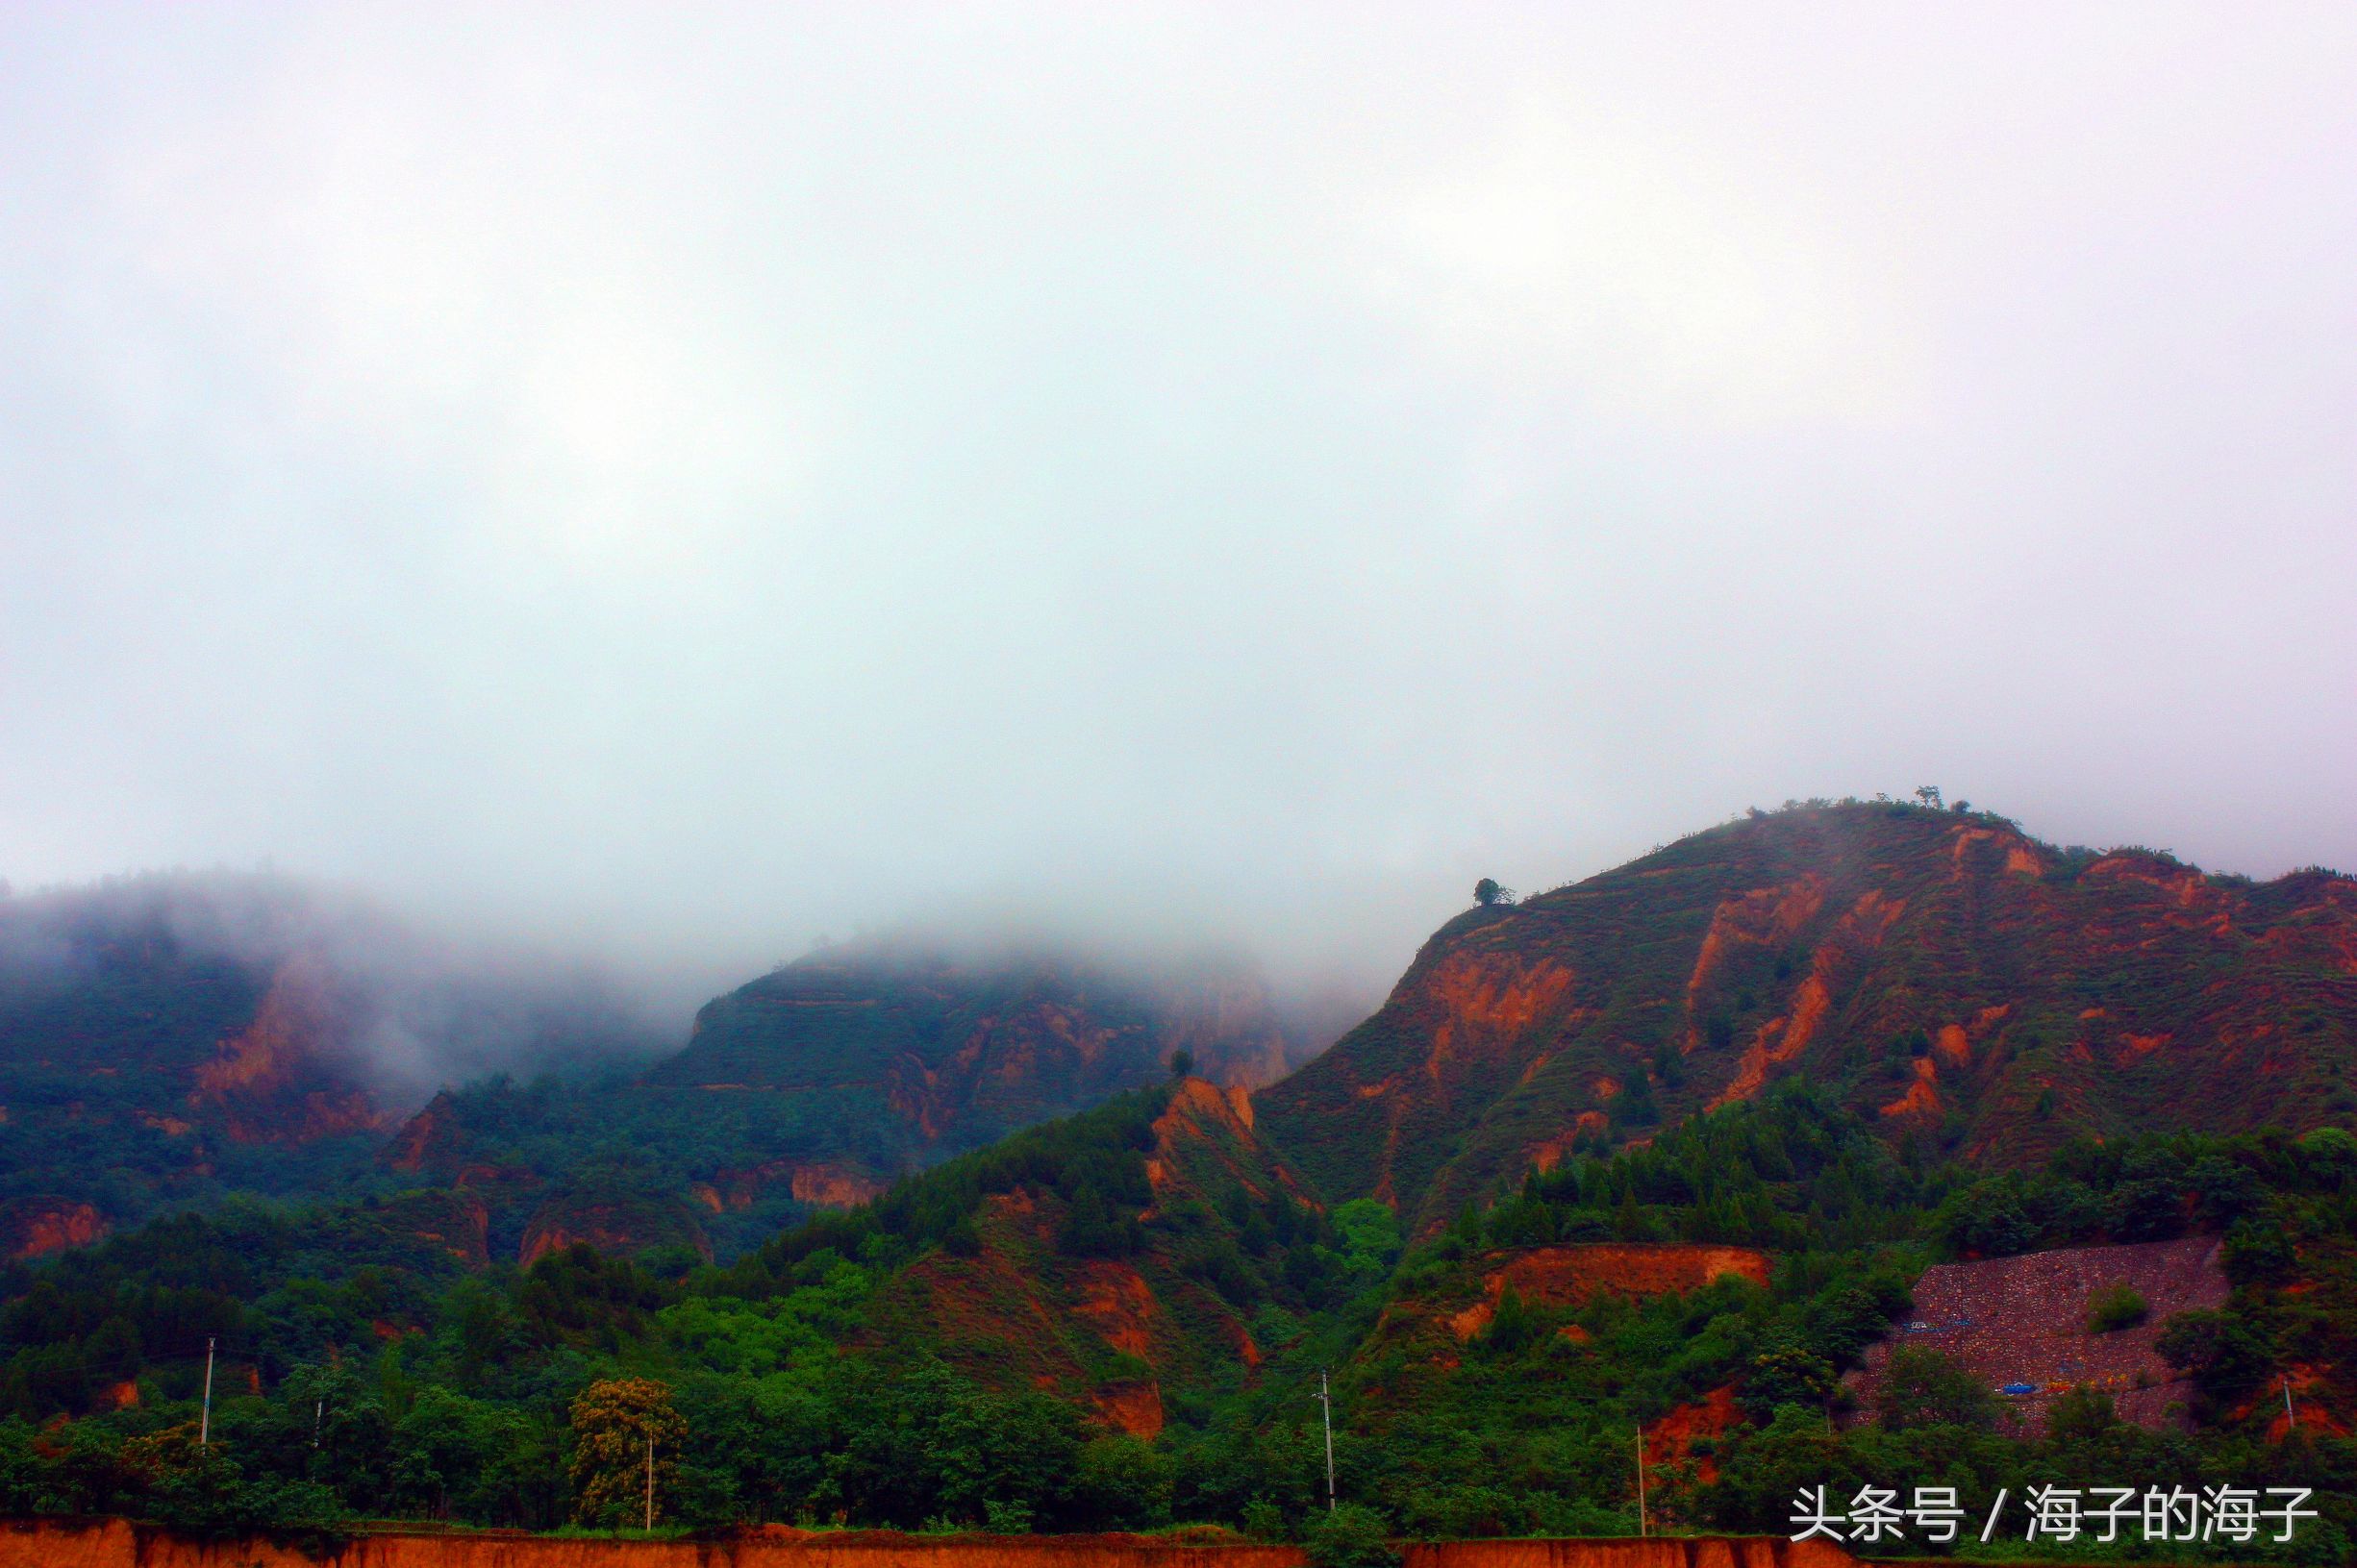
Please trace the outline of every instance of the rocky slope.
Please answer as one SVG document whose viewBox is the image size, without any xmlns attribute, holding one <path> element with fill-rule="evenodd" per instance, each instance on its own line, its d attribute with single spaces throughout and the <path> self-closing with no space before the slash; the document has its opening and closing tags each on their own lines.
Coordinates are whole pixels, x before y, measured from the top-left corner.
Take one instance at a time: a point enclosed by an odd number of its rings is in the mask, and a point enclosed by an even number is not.
<svg viewBox="0 0 2357 1568">
<path fill-rule="evenodd" d="M 1427 1232 L 1492 1182 L 1549 1167 L 1571 1151 L 1642 1139 L 1658 1122 L 1753 1096 L 1784 1074 L 1808 1074 L 1902 1137 L 1985 1163 L 2029 1163 L 2078 1131 L 2103 1135 L 2171 1127 L 2229 1132 L 2274 1125 L 2296 1131 L 2357 1113 L 2357 881 L 2319 871 L 2262 884 L 2204 875 L 2159 853 L 2063 851 L 2031 839 L 2004 819 L 1887 804 L 1850 804 L 1767 814 L 1697 834 L 1614 871 L 1509 906 L 1477 907 L 1435 933 L 1378 1012 L 1304 1069 L 1258 1097 L 1265 1132 L 1332 1200 L 1373 1194 Z"/>
<path fill-rule="evenodd" d="M 2089 1387 L 2107 1393 L 2122 1419 L 2154 1431 L 2167 1429 L 2195 1390 L 2156 1350 L 2165 1323 L 2180 1311 L 2222 1307 L 2230 1294 L 2218 1237 L 2198 1234 L 2171 1240 L 2044 1251 L 2011 1257 L 1934 1265 L 1916 1281 L 1911 1311 L 1865 1354 L 1863 1366 L 1847 1380 L 1866 1407 L 1872 1408 L 1893 1352 L 1910 1344 L 1938 1351 L 1969 1370 L 1984 1387 L 2027 1390 L 2004 1399 L 2001 1418 L 2008 1431 L 2040 1431 L 2056 1396 Z M 2125 1326 L 2091 1326 L 2088 1304 L 2104 1288 L 2131 1287 L 2146 1309 L 2144 1319 Z"/>
</svg>

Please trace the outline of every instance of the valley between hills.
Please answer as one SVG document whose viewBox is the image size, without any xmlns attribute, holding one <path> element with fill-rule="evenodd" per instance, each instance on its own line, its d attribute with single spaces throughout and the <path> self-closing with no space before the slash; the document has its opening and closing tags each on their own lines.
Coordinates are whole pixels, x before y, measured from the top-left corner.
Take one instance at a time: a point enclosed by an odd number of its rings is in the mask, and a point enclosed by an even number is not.
<svg viewBox="0 0 2357 1568">
<path fill-rule="evenodd" d="M 2292 1547 L 2217 1543 L 2221 1560 L 2343 1560 L 2357 1521 L 2357 880 L 2317 868 L 2264 883 L 2205 873 L 2156 851 L 2051 846 L 1995 815 L 1876 800 L 1758 811 L 1578 884 L 1469 908 L 1430 936 L 1379 1008 L 1327 1045 L 1238 961 L 1145 975 L 1046 951 L 961 957 L 905 940 L 825 948 L 708 1003 L 684 1046 L 655 1038 L 612 996 L 480 973 L 387 995 L 301 940 L 219 942 L 193 935 L 182 889 L 155 883 L 0 903 L 0 1484 L 11 1515 L 122 1513 L 199 1535 L 346 1531 L 377 1518 L 543 1530 L 782 1524 L 1040 1531 L 1218 1527 L 1348 1565 L 1395 1536 L 1612 1535 L 1639 1529 L 1633 1447 L 1648 1464 L 1644 1527 L 1782 1534 L 1795 1488 L 1954 1485 L 1976 1497 L 2053 1483 L 2307 1486 L 2320 1516 Z M 424 1018 L 492 1015 L 540 1069 L 467 1079 L 404 1103 L 369 1069 L 371 1044 Z M 1331 1380 L 1336 1509 L 1328 1511 L 1319 1378 Z"/>
</svg>

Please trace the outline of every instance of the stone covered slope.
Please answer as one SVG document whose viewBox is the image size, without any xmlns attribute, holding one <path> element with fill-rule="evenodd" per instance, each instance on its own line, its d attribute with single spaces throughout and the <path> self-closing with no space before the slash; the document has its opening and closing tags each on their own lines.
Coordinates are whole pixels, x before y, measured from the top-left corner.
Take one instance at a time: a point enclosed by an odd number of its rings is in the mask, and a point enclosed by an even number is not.
<svg viewBox="0 0 2357 1568">
<path fill-rule="evenodd" d="M 2161 1357 L 2156 1347 L 2165 1323 L 2180 1311 L 2219 1308 L 2230 1295 L 2217 1236 L 2195 1235 L 2162 1241 L 2064 1249 L 1932 1266 L 1914 1286 L 1914 1307 L 1886 1338 L 1867 1351 L 1863 1368 L 1846 1380 L 1870 1409 L 1893 1351 L 1908 1345 L 1928 1346 L 1959 1362 L 1991 1390 L 2023 1386 L 2034 1391 L 2003 1398 L 2005 1429 L 2024 1433 L 2043 1431 L 2046 1410 L 2057 1396 L 2080 1388 L 2103 1391 L 2123 1419 L 2156 1431 L 2175 1423 L 2170 1409 L 2191 1401 L 2194 1386 Z M 2096 1332 L 2088 1320 L 2094 1292 L 2117 1285 L 2134 1289 L 2148 1307 L 2143 1322 Z"/>
<path fill-rule="evenodd" d="M 2301 1131 L 2357 1110 L 2357 881 L 2314 871 L 2264 884 L 2208 876 L 2149 851 L 2059 852 L 1999 818 L 1881 803 L 1768 813 L 1697 834 L 1621 868 L 1511 907 L 1476 908 L 1435 933 L 1378 1012 L 1307 1067 L 1258 1096 L 1264 1132 L 1334 1201 L 1367 1194 L 1398 1204 L 1413 1232 L 1428 1231 L 1490 1183 L 1718 1104 L 1750 1097 L 1782 1074 L 1806 1073 L 1901 1136 L 1990 1163 L 2026 1163 L 2079 1131 L 2104 1135 L 2172 1126 L 2228 1132 L 2271 1124 Z"/>
</svg>

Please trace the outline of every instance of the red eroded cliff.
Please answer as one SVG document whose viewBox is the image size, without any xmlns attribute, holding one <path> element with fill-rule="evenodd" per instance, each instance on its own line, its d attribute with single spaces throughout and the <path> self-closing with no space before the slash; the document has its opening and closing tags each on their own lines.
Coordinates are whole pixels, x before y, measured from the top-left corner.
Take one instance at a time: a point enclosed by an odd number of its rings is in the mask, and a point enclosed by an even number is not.
<svg viewBox="0 0 2357 1568">
<path fill-rule="evenodd" d="M 1713 1456 L 1694 1456 L 1695 1439 L 1716 1439 L 1744 1423 L 1745 1418 L 1736 1401 L 1734 1384 L 1712 1389 L 1699 1401 L 1675 1406 L 1642 1431 L 1647 1465 L 1658 1467 L 1693 1461 L 1695 1481 L 1706 1485 L 1716 1481 L 1718 1472 Z"/>
<path fill-rule="evenodd" d="M 427 1172 L 446 1176 L 456 1169 L 462 1153 L 462 1136 L 453 1126 L 453 1093 L 445 1087 L 403 1125 L 380 1157 L 393 1168 L 410 1173 Z"/>
<path fill-rule="evenodd" d="M 500 1531 L 459 1533 L 364 1533 L 321 1556 L 260 1539 L 214 1542 L 187 1541 L 156 1528 L 116 1520 L 0 1520 L 0 1568 L 1301 1568 L 1306 1558 L 1297 1548 L 1231 1541 L 1215 1543 L 1126 1535 L 1026 1536 L 910 1536 L 885 1531 L 805 1532 L 775 1527 L 703 1539 L 662 1541 L 562 1538 Z"/>
<path fill-rule="evenodd" d="M 222 1129 L 233 1141 L 298 1143 L 325 1136 L 381 1130 L 390 1119 L 337 1060 L 350 1030 L 344 1008 L 323 964 L 298 958 L 280 966 L 250 1026 L 221 1043 L 216 1058 L 196 1067 L 189 1106 L 219 1117 Z"/>
<path fill-rule="evenodd" d="M 519 1246 L 518 1263 L 526 1268 L 544 1257 L 583 1243 L 610 1256 L 628 1257 L 652 1247 L 678 1245 L 690 1246 L 708 1261 L 713 1256 L 712 1243 L 685 1204 L 664 1197 L 599 1197 L 561 1193 L 545 1202 L 530 1220 Z"/>
<path fill-rule="evenodd" d="M 1751 1248 L 1695 1243 L 1594 1243 L 1540 1247 L 1480 1258 L 1482 1296 L 1457 1311 L 1441 1307 L 1453 1337 L 1466 1342 L 1488 1326 L 1506 1288 L 1511 1285 L 1521 1299 L 1532 1306 L 1562 1307 L 1578 1306 L 1598 1295 L 1646 1297 L 1697 1290 L 1731 1274 L 1766 1285 L 1771 1266 L 1767 1255 Z"/>
<path fill-rule="evenodd" d="M 881 1531 L 805 1532 L 774 1527 L 714 1538 L 658 1541 L 562 1538 L 507 1532 L 364 1534 L 322 1556 L 262 1540 L 197 1542 L 120 1520 L 0 1520 L 0 1568 L 1302 1568 L 1307 1558 L 1297 1547 L 1135 1535 L 912 1536 Z M 1509 1539 L 1405 1543 L 1403 1568 L 1855 1568 L 1856 1559 L 1830 1542 L 1723 1536 L 1636 1539 Z"/>
<path fill-rule="evenodd" d="M 690 1188 L 694 1198 L 715 1213 L 748 1208 L 766 1191 L 782 1185 L 796 1201 L 821 1207 L 849 1208 L 870 1201 L 888 1188 L 889 1182 L 873 1173 L 843 1161 L 779 1159 L 745 1168 L 720 1171 Z"/>
<path fill-rule="evenodd" d="M 15 1201 L 0 1208 L 0 1245 L 11 1259 L 21 1260 L 92 1243 L 108 1235 L 111 1227 L 105 1215 L 90 1203 L 63 1199 L 32 1198 Z"/>
<path fill-rule="evenodd" d="M 2357 879 L 2310 870 L 2265 883 L 2201 872 L 2156 852 L 2064 850 L 2036 842 L 2001 817 L 1884 802 L 1797 805 L 1692 835 L 1627 865 L 1521 901 L 1468 909 L 1435 933 L 1377 1012 L 1291 1077 L 1255 1092 L 1261 1132 L 1330 1202 L 1369 1196 L 1395 1206 L 1410 1235 L 1429 1234 L 1496 1183 L 1642 1139 L 1695 1111 L 1754 1098 L 1787 1076 L 1802 1076 L 1888 1133 L 2000 1167 L 2031 1164 L 2081 1132 L 2109 1139 L 2162 1126 L 2217 1133 L 2346 1124 L 2357 1097 Z"/>
</svg>

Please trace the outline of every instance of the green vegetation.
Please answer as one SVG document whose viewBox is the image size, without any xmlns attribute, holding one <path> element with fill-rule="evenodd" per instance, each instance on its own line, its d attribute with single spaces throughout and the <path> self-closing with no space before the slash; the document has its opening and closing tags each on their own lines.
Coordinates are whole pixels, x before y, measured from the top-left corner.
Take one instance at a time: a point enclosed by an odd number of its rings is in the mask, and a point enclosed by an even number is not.
<svg viewBox="0 0 2357 1568">
<path fill-rule="evenodd" d="M 1996 1404 L 1986 1384 L 1947 1355 L 1928 1346 L 1905 1345 L 1894 1351 L 1885 1371 L 1874 1410 L 1875 1418 L 1887 1431 L 1941 1427 L 1988 1431 L 1996 1425 Z"/>
<path fill-rule="evenodd" d="M 720 1268 L 675 1255 L 622 1260 L 578 1247 L 518 1269 L 472 1270 L 419 1234 L 440 1194 L 290 1211 L 248 1204 L 165 1221 L 0 1279 L 0 1506 L 13 1511 L 126 1511 L 216 1536 L 261 1528 L 331 1532 L 352 1518 L 411 1517 L 537 1528 L 640 1523 L 651 1435 L 658 1522 L 696 1528 L 745 1520 L 1009 1530 L 1142 1529 L 1207 1521 L 1304 1541 L 1320 1562 L 1362 1568 L 1385 1559 L 1390 1536 L 1633 1531 L 1632 1433 L 1680 1409 L 1731 1412 L 1649 1478 L 1656 1523 L 1782 1533 L 1796 1487 L 1960 1485 L 1975 1497 L 2044 1482 L 2315 1485 L 2326 1514 L 2298 1545 L 2332 1561 L 2357 1519 L 2357 1452 L 2321 1432 L 2267 1443 L 2268 1393 L 2284 1369 L 2357 1359 L 2357 1141 L 2340 1133 L 2074 1145 L 2038 1172 L 1977 1177 L 1894 1153 L 1867 1124 L 1798 1085 L 1665 1131 L 1649 1148 L 1576 1159 L 1472 1205 L 1431 1239 L 1405 1249 L 1391 1208 L 1361 1199 L 1323 1212 L 1246 1179 L 1239 1147 L 1206 1145 L 1174 1176 L 1155 1126 L 1178 1085 L 1161 1085 L 1021 1134 L 901 1184 L 868 1208 L 819 1218 Z M 2224 1308 L 2172 1319 L 2162 1348 L 2194 1381 L 2194 1431 L 2155 1434 L 2120 1423 L 2098 1393 L 2060 1400 L 2043 1439 L 2004 1436 L 1989 1390 L 1935 1351 L 1900 1349 L 1870 1409 L 1859 1409 L 1841 1380 L 1907 1306 L 1914 1274 L 1942 1256 L 2146 1235 L 2175 1227 L 2223 1228 L 2235 1294 Z M 1498 1259 L 1586 1241 L 1667 1241 L 1768 1248 L 1776 1260 L 1767 1286 L 1731 1275 L 1680 1295 L 1557 1297 L 1506 1287 L 1467 1339 L 1446 1325 Z M 1090 1351 L 1052 1363 L 966 1312 L 1009 1290 L 1033 1313 L 1064 1282 L 1130 1277 L 1170 1312 L 1148 1361 L 1066 1323 L 1052 1332 Z M 1166 1426 L 1149 1440 L 1089 1420 L 1089 1402 L 1157 1378 Z M 1326 1514 L 1318 1369 L 1333 1370 L 1340 1512 Z M 220 1347 L 211 1448 L 190 1439 L 207 1337 Z M 1247 1325 L 1258 1367 L 1222 1349 Z"/>
<path fill-rule="evenodd" d="M 1978 1501 L 2044 1484 L 2313 1486 L 2323 1516 L 2285 1556 L 2342 1561 L 2357 1527 L 2357 1138 L 2322 1120 L 2351 1109 L 2342 882 L 2208 880 L 2162 856 L 2038 846 L 1999 817 L 1925 803 L 1801 804 L 1680 841 L 1637 866 L 1516 904 L 1502 888 L 1435 934 L 1387 1007 L 1310 1070 L 1243 1105 L 1185 1075 L 1190 1053 L 1155 1043 L 1145 1001 L 1021 977 L 896 998 L 835 962 L 785 969 L 708 1008 L 698 1045 L 638 1083 L 489 1081 L 442 1095 L 389 1158 L 207 1142 L 208 1158 L 271 1168 L 305 1203 L 240 1198 L 172 1143 L 152 1086 L 43 1079 L 55 998 L 0 997 L 0 1058 L 35 1107 L 111 1107 L 31 1122 L 9 1154 L 59 1163 L 53 1184 L 1 1159 L 0 1198 L 88 1198 L 121 1219 L 166 1210 L 95 1247 L 0 1268 L 0 1509 L 133 1513 L 218 1537 L 263 1528 L 328 1535 L 364 1517 L 574 1530 L 643 1525 L 686 1531 L 754 1521 L 1052 1531 L 1217 1524 L 1302 1543 L 1321 1566 L 1373 1568 L 1406 1536 L 1618 1533 L 1637 1529 L 1634 1445 L 1653 1451 L 1647 1508 L 1656 1527 L 1785 1533 L 1798 1488 L 1953 1486 Z M 2046 1399 L 2044 1433 L 2023 1439 L 2014 1400 L 1911 1338 L 1856 1392 L 1929 1263 L 2184 1235 L 2219 1236 L 2229 1299 L 2151 1326 L 2184 1421 L 2145 1431 L 2092 1388 Z M 933 1143 L 897 1101 L 978 1066 L 940 1048 L 990 1011 L 1047 1020 L 997 1040 L 1021 1058 L 1083 1013 L 1132 1046 L 1117 1072 L 978 1094 Z M 979 1142 L 857 1209 L 813 1215 L 790 1195 L 805 1157 L 892 1171 Z M 154 1007 L 250 1012 L 247 980 L 180 973 L 169 1004 L 130 965 L 90 1028 L 132 1029 Z M 2116 1332 L 2151 1315 L 2133 1292 L 2098 1291 L 2054 1329 Z M 512 1263 L 525 1232 L 630 1238 Z M 1330 1377 L 1339 1509 L 1327 1510 L 1322 1380 Z M 217 1356 L 210 1445 L 194 1439 L 208 1344 Z M 1096 1108 L 1000 1136 L 1068 1095 Z M 2219 1543 L 2215 1555 L 2262 1560 L 2272 1546 Z M 213 1022 L 169 1028 L 184 1056 Z"/>
<path fill-rule="evenodd" d="M 594 1526 L 625 1525 L 635 1517 L 644 1530 L 664 1518 L 679 1488 L 679 1456 L 690 1434 L 666 1385 L 642 1378 L 602 1379 L 589 1384 L 570 1403 L 568 1423 L 573 1442 L 567 1473 L 573 1489 L 573 1516 L 578 1523 Z"/>
<path fill-rule="evenodd" d="M 2148 1307 L 2143 1296 L 2130 1286 L 2120 1284 L 2099 1289 L 2092 1294 L 2088 1306 L 2087 1322 L 2090 1332 L 2110 1332 L 2136 1326 L 2144 1322 L 2148 1314 Z"/>
</svg>

